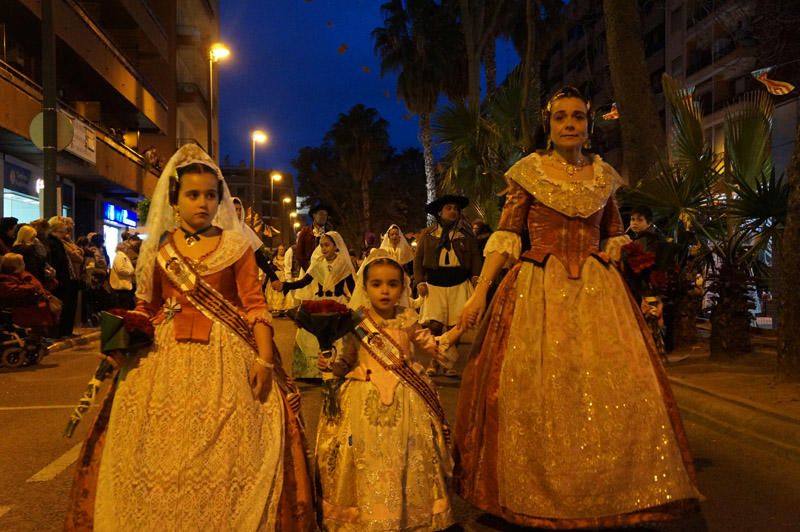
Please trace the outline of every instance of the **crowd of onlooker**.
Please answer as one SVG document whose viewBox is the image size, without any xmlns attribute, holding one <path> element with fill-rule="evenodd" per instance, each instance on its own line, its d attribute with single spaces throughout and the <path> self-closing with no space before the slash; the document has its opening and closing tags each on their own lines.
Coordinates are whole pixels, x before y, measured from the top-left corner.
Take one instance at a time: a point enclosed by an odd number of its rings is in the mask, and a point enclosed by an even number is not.
<svg viewBox="0 0 800 532">
<path fill-rule="evenodd" d="M 102 234 L 93 233 L 75 238 L 73 219 L 56 215 L 48 220 L 40 219 L 23 224 L 10 217 L 0 219 L 0 308 L 11 311 L 13 322 L 17 325 L 34 328 L 47 338 L 56 339 L 72 336 L 75 326 L 98 324 L 100 311 L 113 307 L 133 308 L 134 298 L 135 265 L 141 241 L 135 233 L 124 233 L 122 242 L 117 245 L 114 261 L 110 263 Z"/>
</svg>

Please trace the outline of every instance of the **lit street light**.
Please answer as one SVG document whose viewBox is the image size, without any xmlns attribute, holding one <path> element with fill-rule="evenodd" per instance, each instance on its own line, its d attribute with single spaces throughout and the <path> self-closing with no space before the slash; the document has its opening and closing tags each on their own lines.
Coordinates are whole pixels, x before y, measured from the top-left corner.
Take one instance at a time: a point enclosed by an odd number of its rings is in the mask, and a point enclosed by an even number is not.
<svg viewBox="0 0 800 532">
<path fill-rule="evenodd" d="M 268 142 L 268 136 L 263 130 L 255 130 L 251 133 L 252 149 L 251 154 L 250 199 L 250 207 L 253 214 L 256 212 L 255 201 L 255 170 L 256 166 L 255 161 L 255 151 L 256 143 L 262 144 Z"/>
<path fill-rule="evenodd" d="M 273 217 L 272 212 L 274 197 L 274 182 L 280 182 L 283 176 L 278 172 L 273 172 L 270 176 L 270 191 L 269 216 L 269 223 L 271 226 Z"/>
<path fill-rule="evenodd" d="M 290 197 L 286 196 L 282 199 L 283 206 L 282 207 L 280 220 L 281 230 L 285 229 L 284 228 L 283 221 L 284 223 L 284 215 L 285 211 L 284 209 L 290 204 L 292 200 Z"/>
<path fill-rule="evenodd" d="M 208 107 L 207 134 L 207 151 L 210 156 L 215 159 L 213 151 L 213 136 L 214 106 L 214 64 L 228 58 L 232 52 L 223 43 L 214 43 L 209 50 L 209 83 L 208 98 L 209 96 Z"/>
</svg>

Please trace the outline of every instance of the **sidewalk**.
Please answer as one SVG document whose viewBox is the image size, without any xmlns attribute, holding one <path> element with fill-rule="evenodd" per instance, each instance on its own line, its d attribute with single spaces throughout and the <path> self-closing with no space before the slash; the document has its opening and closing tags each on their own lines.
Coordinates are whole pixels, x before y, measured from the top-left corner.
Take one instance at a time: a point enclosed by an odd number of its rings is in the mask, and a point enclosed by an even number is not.
<svg viewBox="0 0 800 532">
<path fill-rule="evenodd" d="M 758 332 L 752 335 L 754 351 L 732 360 L 710 360 L 707 339 L 689 349 L 677 351 L 670 355 L 670 359 L 679 361 L 667 365 L 667 370 L 673 391 L 684 418 L 693 420 L 717 430 L 736 435 L 752 444 L 795 461 L 800 461 L 800 383 L 781 382 L 776 373 L 777 357 L 773 337 Z"/>
<path fill-rule="evenodd" d="M 56 341 L 48 347 L 48 354 L 69 349 L 76 346 L 89 343 L 100 338 L 100 329 L 97 327 L 84 327 L 74 329 L 74 336 L 70 338 L 62 339 Z"/>
</svg>

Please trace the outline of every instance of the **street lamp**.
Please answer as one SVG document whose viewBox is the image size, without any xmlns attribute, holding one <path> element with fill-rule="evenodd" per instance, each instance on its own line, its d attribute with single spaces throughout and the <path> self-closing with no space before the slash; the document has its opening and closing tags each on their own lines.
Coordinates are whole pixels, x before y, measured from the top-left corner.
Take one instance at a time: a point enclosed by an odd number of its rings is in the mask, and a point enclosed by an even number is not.
<svg viewBox="0 0 800 532">
<path fill-rule="evenodd" d="M 268 142 L 268 136 L 263 130 L 254 130 L 251 134 L 251 144 L 252 148 L 251 153 L 251 160 L 250 191 L 250 206 L 253 214 L 256 212 L 255 194 L 255 170 L 256 166 L 255 161 L 255 151 L 256 143 L 262 144 Z"/>
<path fill-rule="evenodd" d="M 208 95 L 209 99 L 208 104 L 207 141 L 207 153 L 214 159 L 213 148 L 213 130 L 214 108 L 214 64 L 228 58 L 232 52 L 223 43 L 214 43 L 209 50 L 209 86 Z"/>
<path fill-rule="evenodd" d="M 280 222 L 281 230 L 285 229 L 284 228 L 284 223 L 285 209 L 289 204 L 292 200 L 290 197 L 287 196 L 282 199 L 283 207 L 281 211 Z"/>
<path fill-rule="evenodd" d="M 273 172 L 270 176 L 270 192 L 269 215 L 269 223 L 272 224 L 272 206 L 274 199 L 274 182 L 280 182 L 283 176 L 278 172 Z"/>
</svg>

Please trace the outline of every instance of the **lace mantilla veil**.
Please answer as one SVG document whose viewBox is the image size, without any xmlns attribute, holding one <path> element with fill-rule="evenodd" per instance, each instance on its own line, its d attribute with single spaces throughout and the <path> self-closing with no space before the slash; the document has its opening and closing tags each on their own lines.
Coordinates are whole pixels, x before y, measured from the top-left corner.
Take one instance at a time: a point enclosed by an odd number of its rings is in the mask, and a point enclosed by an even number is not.
<svg viewBox="0 0 800 532">
<path fill-rule="evenodd" d="M 164 233 L 175 230 L 177 226 L 172 206 L 168 201 L 170 179 L 176 178 L 178 169 L 197 163 L 213 168 L 218 178 L 223 184 L 223 196 L 212 224 L 224 230 L 239 233 L 246 239 L 248 235 L 244 233 L 242 225 L 237 217 L 230 191 L 218 166 L 204 150 L 195 144 L 186 144 L 177 150 L 167 163 L 158 181 L 153 194 L 144 233 L 148 236 L 142 244 L 137 263 L 136 277 L 137 283 L 136 298 L 151 302 L 153 292 L 154 274 L 158 250 Z"/>
<path fill-rule="evenodd" d="M 362 263 L 356 275 L 356 286 L 348 304 L 349 308 L 357 310 L 363 307 L 367 309 L 372 308 L 364 283 L 364 273 L 368 265 L 373 262 L 380 259 L 386 259 L 392 261 L 402 269 L 402 265 L 395 259 L 391 253 L 384 249 L 380 248 L 374 248 Z M 404 283 L 404 291 L 408 291 L 408 283 Z M 402 307 L 403 296 L 401 296 L 400 302 Z M 405 274 L 403 278 L 408 278 Z"/>
</svg>

